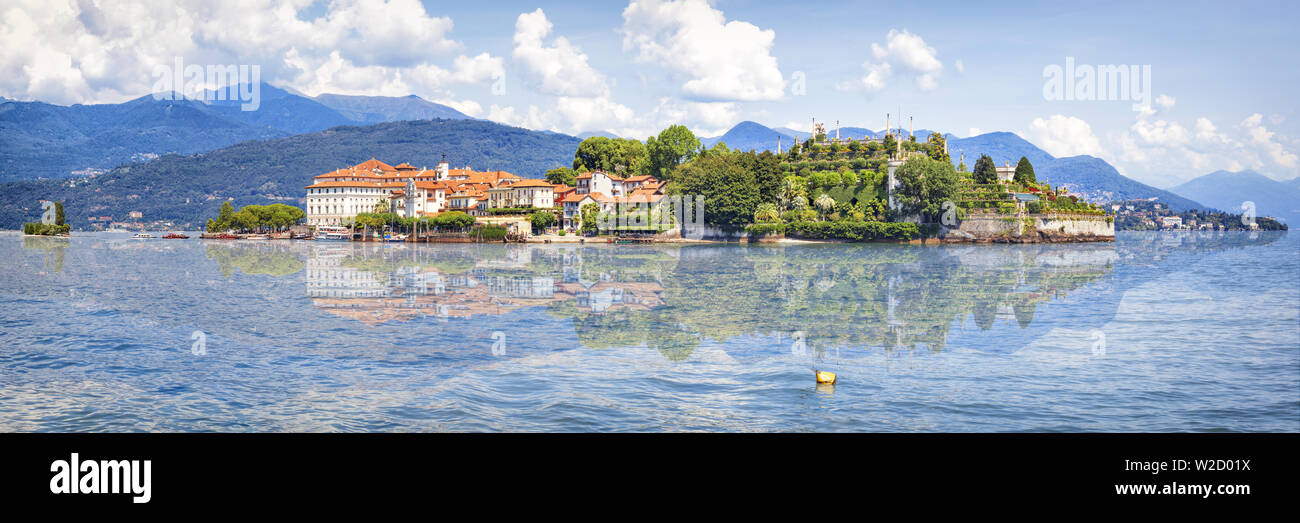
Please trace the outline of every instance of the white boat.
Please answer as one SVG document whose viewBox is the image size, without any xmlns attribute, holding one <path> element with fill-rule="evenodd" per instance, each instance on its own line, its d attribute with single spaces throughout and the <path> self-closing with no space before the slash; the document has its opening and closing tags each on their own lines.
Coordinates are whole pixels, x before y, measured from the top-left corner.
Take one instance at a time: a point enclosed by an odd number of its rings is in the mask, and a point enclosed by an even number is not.
<svg viewBox="0 0 1300 523">
<path fill-rule="evenodd" d="M 134 239 L 152 239 L 156 237 L 149 233 L 145 232 L 140 232 L 131 237 Z"/>
<path fill-rule="evenodd" d="M 351 241 L 351 232 L 348 228 L 339 226 L 318 226 L 314 235 L 314 239 L 325 241 Z"/>
</svg>

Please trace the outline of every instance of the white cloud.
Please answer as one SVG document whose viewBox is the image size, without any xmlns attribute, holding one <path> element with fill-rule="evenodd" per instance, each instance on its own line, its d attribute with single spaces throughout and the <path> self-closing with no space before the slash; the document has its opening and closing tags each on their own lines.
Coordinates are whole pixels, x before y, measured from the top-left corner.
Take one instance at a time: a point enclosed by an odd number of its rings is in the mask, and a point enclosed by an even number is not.
<svg viewBox="0 0 1300 523">
<path fill-rule="evenodd" d="M 1104 152 L 1098 139 L 1087 122 L 1081 119 L 1057 114 L 1046 118 L 1035 118 L 1030 124 L 1027 139 L 1055 157 L 1064 157 L 1082 155 L 1102 156 Z"/>
<path fill-rule="evenodd" d="M 1197 117 L 1189 129 L 1176 121 L 1156 120 L 1152 121 L 1139 117 L 1128 130 L 1110 136 L 1120 152 L 1115 161 L 1123 162 L 1141 170 L 1149 182 L 1161 186 L 1172 186 L 1192 178 L 1220 169 L 1232 171 L 1250 169 L 1278 179 L 1288 179 L 1300 175 L 1300 158 L 1284 144 L 1285 140 L 1263 126 L 1264 118 L 1261 114 L 1252 114 L 1241 121 L 1232 131 L 1224 132 L 1207 117 Z"/>
<path fill-rule="evenodd" d="M 1155 104 L 1162 110 L 1167 111 L 1173 109 L 1176 103 L 1176 99 L 1166 94 L 1160 94 L 1155 100 Z"/>
<path fill-rule="evenodd" d="M 1294 170 L 1300 162 L 1300 158 L 1295 154 L 1286 150 L 1283 145 L 1273 140 L 1275 133 L 1262 126 L 1262 114 L 1256 113 L 1247 118 L 1240 125 L 1251 138 L 1251 145 L 1256 147 L 1274 163 L 1281 167 Z"/>
<path fill-rule="evenodd" d="M 587 56 L 579 49 L 562 36 L 555 36 L 550 47 L 544 44 L 553 27 L 541 8 L 533 12 L 520 14 L 516 21 L 513 56 L 514 61 L 523 65 L 539 92 L 552 95 L 586 97 L 603 97 L 609 95 L 609 89 L 604 76 L 589 65 Z"/>
<path fill-rule="evenodd" d="M 959 74 L 964 74 L 965 69 L 963 61 L 961 59 L 957 59 L 954 63 L 955 68 Z"/>
<path fill-rule="evenodd" d="M 451 38 L 452 19 L 429 14 L 418 0 L 335 0 L 325 5 L 321 16 L 305 20 L 301 13 L 314 4 L 313 0 L 245 0 L 240 2 L 116 0 L 79 0 L 74 1 L 18 0 L 0 11 L 0 91 L 1 96 L 64 103 L 119 102 L 147 94 L 155 84 L 154 67 L 173 64 L 178 57 L 187 65 L 260 65 L 262 81 L 312 94 L 328 91 L 349 94 L 403 95 L 415 94 L 429 98 L 449 98 L 448 85 L 484 82 L 504 70 L 500 59 L 486 54 L 455 56 L 464 46 Z M 437 65 L 455 57 L 450 70 Z"/>
<path fill-rule="evenodd" d="M 872 58 L 862 63 L 864 74 L 853 81 L 837 83 L 836 88 L 842 91 L 862 91 L 868 93 L 878 92 L 887 87 L 888 81 L 894 73 L 898 73 L 912 76 L 918 89 L 928 91 L 936 89 L 944 66 L 937 56 L 937 51 L 926 43 L 922 37 L 905 29 L 901 31 L 891 29 L 888 33 L 885 46 L 878 43 L 872 43 Z M 964 64 L 958 59 L 954 64 L 959 73 L 964 71 Z"/>
<path fill-rule="evenodd" d="M 723 13 L 702 0 L 663 1 L 659 0 L 633 0 L 623 12 L 623 49 L 636 53 L 635 60 L 639 63 L 656 65 L 673 72 L 684 80 L 681 86 L 683 95 L 696 101 L 712 102 L 780 100 L 784 96 L 785 80 L 771 51 L 776 33 L 742 21 L 727 21 Z"/>
</svg>

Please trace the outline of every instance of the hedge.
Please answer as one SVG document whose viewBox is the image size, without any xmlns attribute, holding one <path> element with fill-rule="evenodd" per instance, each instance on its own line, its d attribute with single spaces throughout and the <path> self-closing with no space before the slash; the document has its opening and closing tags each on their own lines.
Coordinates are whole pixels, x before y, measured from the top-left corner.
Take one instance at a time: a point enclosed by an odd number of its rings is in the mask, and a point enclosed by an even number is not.
<svg viewBox="0 0 1300 523">
<path fill-rule="evenodd" d="M 920 229 L 916 223 L 904 222 L 885 222 L 840 220 L 842 221 L 818 222 L 803 221 L 783 224 L 758 224 L 750 225 L 746 229 L 749 234 L 757 236 L 783 234 L 789 237 L 809 239 L 836 239 L 858 241 L 866 241 L 890 239 L 900 239 L 909 240 L 920 236 Z"/>
</svg>

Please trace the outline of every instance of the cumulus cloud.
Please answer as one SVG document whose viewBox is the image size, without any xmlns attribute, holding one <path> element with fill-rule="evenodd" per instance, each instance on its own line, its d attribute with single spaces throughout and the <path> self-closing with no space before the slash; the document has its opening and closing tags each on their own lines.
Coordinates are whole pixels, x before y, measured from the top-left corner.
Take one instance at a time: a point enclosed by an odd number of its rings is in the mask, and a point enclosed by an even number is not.
<svg viewBox="0 0 1300 523">
<path fill-rule="evenodd" d="M 1087 122 L 1081 119 L 1057 114 L 1046 118 L 1035 118 L 1030 124 L 1026 138 L 1050 154 L 1056 157 L 1064 157 L 1082 155 L 1102 156 L 1104 152 L 1097 137 Z"/>
<path fill-rule="evenodd" d="M 623 49 L 635 53 L 636 62 L 662 67 L 684 80 L 680 88 L 685 97 L 702 102 L 754 101 L 777 100 L 783 97 L 785 80 L 771 51 L 775 38 L 774 30 L 763 30 L 748 22 L 733 20 L 728 22 L 723 13 L 703 0 L 662 1 L 658 0 L 633 0 L 623 12 Z"/>
<path fill-rule="evenodd" d="M 154 66 L 172 65 L 178 56 L 188 65 L 260 65 L 261 80 L 309 94 L 328 91 L 348 94 L 419 95 L 429 98 L 447 98 L 449 84 L 481 83 L 503 72 L 502 60 L 485 54 L 456 56 L 451 69 L 441 65 L 463 50 L 463 45 L 451 38 L 452 19 L 429 14 L 418 0 L 335 0 L 325 5 L 321 16 L 305 20 L 302 12 L 315 3 L 311 0 L 246 0 L 238 2 L 115 0 L 109 9 L 103 0 L 52 2 L 44 0 L 19 0 L 0 13 L 0 94 L 18 99 L 37 99 L 59 103 L 118 102 L 148 93 L 155 83 Z"/>
<path fill-rule="evenodd" d="M 872 58 L 862 63 L 863 75 L 855 80 L 838 83 L 836 87 L 842 91 L 860 91 L 868 93 L 878 92 L 887 87 L 888 81 L 894 73 L 912 76 L 917 88 L 923 91 L 935 90 L 938 86 L 938 80 L 943 70 L 943 64 L 938 58 L 936 50 L 927 44 L 922 37 L 905 30 L 889 30 L 884 46 L 878 43 L 872 43 Z M 964 72 L 964 64 L 958 59 L 954 64 L 959 72 Z"/>
<path fill-rule="evenodd" d="M 1276 133 L 1263 126 L 1264 115 L 1252 114 L 1227 130 L 1223 130 L 1207 117 L 1197 117 L 1189 127 L 1172 120 L 1150 120 L 1140 117 L 1125 131 L 1117 133 L 1110 137 L 1118 149 L 1117 161 L 1126 163 L 1141 170 L 1149 182 L 1164 186 L 1171 186 L 1203 174 L 1219 169 L 1233 171 L 1250 169 L 1278 179 L 1288 179 L 1300 175 L 1300 159 Z"/>
<path fill-rule="evenodd" d="M 515 24 L 513 60 L 522 65 L 529 75 L 533 85 L 538 91 L 545 94 L 575 97 L 601 97 L 610 95 L 605 77 L 588 64 L 588 56 L 562 36 L 556 36 L 548 47 L 545 40 L 554 27 L 540 8 L 533 12 L 520 14 Z"/>
</svg>

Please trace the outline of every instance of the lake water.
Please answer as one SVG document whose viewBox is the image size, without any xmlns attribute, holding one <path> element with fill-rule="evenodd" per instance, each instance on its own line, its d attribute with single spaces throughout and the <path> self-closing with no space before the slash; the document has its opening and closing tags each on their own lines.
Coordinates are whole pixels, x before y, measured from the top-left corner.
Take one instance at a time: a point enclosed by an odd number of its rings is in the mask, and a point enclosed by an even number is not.
<svg viewBox="0 0 1300 523">
<path fill-rule="evenodd" d="M 1228 233 L 1120 233 L 1115 244 L 930 246 L 859 244 L 776 246 L 704 245 L 399 245 L 269 241 L 134 240 L 127 234 L 100 233 L 55 240 L 0 233 L 0 256 L 7 271 L 0 281 L 0 431 L 1300 431 L 1300 240 L 1285 233 Z M 817 385 L 813 369 L 837 372 L 837 385 Z"/>
</svg>

